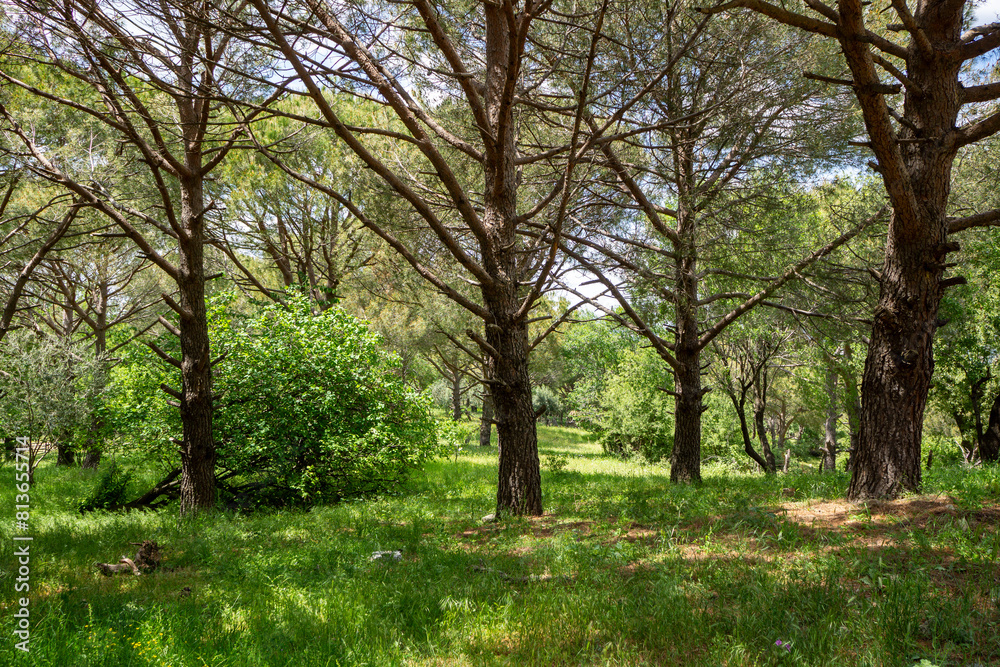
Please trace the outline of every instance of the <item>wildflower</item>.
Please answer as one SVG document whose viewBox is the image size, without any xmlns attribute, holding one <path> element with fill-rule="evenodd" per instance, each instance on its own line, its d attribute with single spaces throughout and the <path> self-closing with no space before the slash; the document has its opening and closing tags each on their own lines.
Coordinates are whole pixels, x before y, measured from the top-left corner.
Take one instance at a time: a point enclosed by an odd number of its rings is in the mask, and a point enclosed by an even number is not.
<svg viewBox="0 0 1000 667">
<path fill-rule="evenodd" d="M 779 639 L 775 641 L 775 646 L 785 649 L 787 652 L 791 652 L 792 648 L 791 646 L 791 642 L 784 642 Z"/>
</svg>

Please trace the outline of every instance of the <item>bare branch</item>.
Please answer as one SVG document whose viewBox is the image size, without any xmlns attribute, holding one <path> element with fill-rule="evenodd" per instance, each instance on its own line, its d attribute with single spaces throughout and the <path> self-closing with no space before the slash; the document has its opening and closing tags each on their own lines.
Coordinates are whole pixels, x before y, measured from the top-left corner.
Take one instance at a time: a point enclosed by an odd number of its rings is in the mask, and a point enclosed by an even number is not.
<svg viewBox="0 0 1000 667">
<path fill-rule="evenodd" d="M 1000 209 L 993 209 L 993 210 L 961 218 L 949 218 L 948 223 L 948 234 L 952 234 L 973 228 L 1000 226 Z"/>
</svg>

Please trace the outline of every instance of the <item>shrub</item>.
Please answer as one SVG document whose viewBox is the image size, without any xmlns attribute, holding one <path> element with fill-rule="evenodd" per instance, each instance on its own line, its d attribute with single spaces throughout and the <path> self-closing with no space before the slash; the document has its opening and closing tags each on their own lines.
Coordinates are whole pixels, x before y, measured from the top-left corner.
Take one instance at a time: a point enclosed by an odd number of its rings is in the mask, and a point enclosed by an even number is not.
<svg viewBox="0 0 1000 667">
<path fill-rule="evenodd" d="M 288 298 L 286 308 L 271 306 L 238 327 L 222 308 L 216 308 L 211 332 L 214 348 L 228 356 L 217 368 L 214 387 L 221 397 L 215 415 L 219 467 L 237 474 L 247 482 L 267 489 L 268 498 L 297 503 L 310 503 L 380 492 L 401 483 L 408 471 L 439 451 L 429 398 L 410 389 L 398 375 L 399 357 L 382 349 L 381 340 L 359 320 L 334 307 L 314 315 L 309 301 L 299 295 Z"/>
<path fill-rule="evenodd" d="M 606 381 L 601 403 L 602 410 L 599 421 L 602 433 L 601 442 L 605 452 L 625 457 L 638 453 L 650 461 L 657 461 L 668 455 L 672 446 L 672 399 L 663 389 L 672 389 L 672 378 L 666 365 L 653 349 L 641 348 L 624 352 L 615 371 Z"/>
<path fill-rule="evenodd" d="M 122 470 L 113 460 L 110 465 L 106 466 L 99 476 L 93 490 L 86 500 L 79 507 L 80 512 L 87 512 L 99 509 L 107 509 L 117 506 L 126 502 L 127 487 L 131 478 L 131 473 Z"/>
</svg>

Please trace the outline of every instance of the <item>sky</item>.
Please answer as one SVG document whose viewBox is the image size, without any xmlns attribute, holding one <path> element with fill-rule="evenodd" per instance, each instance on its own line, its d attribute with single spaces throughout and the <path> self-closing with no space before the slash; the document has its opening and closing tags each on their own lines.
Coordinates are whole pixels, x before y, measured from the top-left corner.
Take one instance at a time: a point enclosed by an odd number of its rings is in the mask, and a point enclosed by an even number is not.
<svg viewBox="0 0 1000 667">
<path fill-rule="evenodd" d="M 1000 21 L 1000 0 L 986 0 L 983 4 L 976 9 L 975 18 L 975 25 L 981 25 L 987 23 Z"/>
</svg>

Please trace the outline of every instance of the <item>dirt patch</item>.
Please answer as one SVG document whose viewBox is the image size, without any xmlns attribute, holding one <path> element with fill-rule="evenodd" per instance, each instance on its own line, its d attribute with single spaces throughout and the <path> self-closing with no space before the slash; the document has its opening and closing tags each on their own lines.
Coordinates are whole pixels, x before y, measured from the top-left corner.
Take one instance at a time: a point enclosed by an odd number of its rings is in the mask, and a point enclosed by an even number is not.
<svg viewBox="0 0 1000 667">
<path fill-rule="evenodd" d="M 916 527 L 924 528 L 955 519 L 964 520 L 969 528 L 979 525 L 994 526 L 1000 521 L 1000 507 L 988 507 L 972 512 L 961 510 L 948 496 L 922 496 L 915 498 L 908 498 L 892 501 L 875 501 L 867 503 L 853 503 L 841 500 L 818 502 L 810 501 L 786 504 L 780 507 L 780 513 L 786 520 L 816 529 L 834 530 L 845 527 L 857 529 L 862 526 L 884 525 L 904 529 Z"/>
<path fill-rule="evenodd" d="M 583 521 L 561 522 L 555 515 L 544 515 L 540 517 L 530 517 L 523 520 L 527 522 L 527 528 L 520 533 L 525 536 L 529 535 L 536 538 L 550 538 L 559 533 L 570 531 L 578 532 L 583 536 L 590 536 L 593 532 L 596 521 Z M 477 541 L 484 541 L 511 528 L 500 523 L 487 523 L 457 533 L 456 537 L 463 539 Z"/>
</svg>

